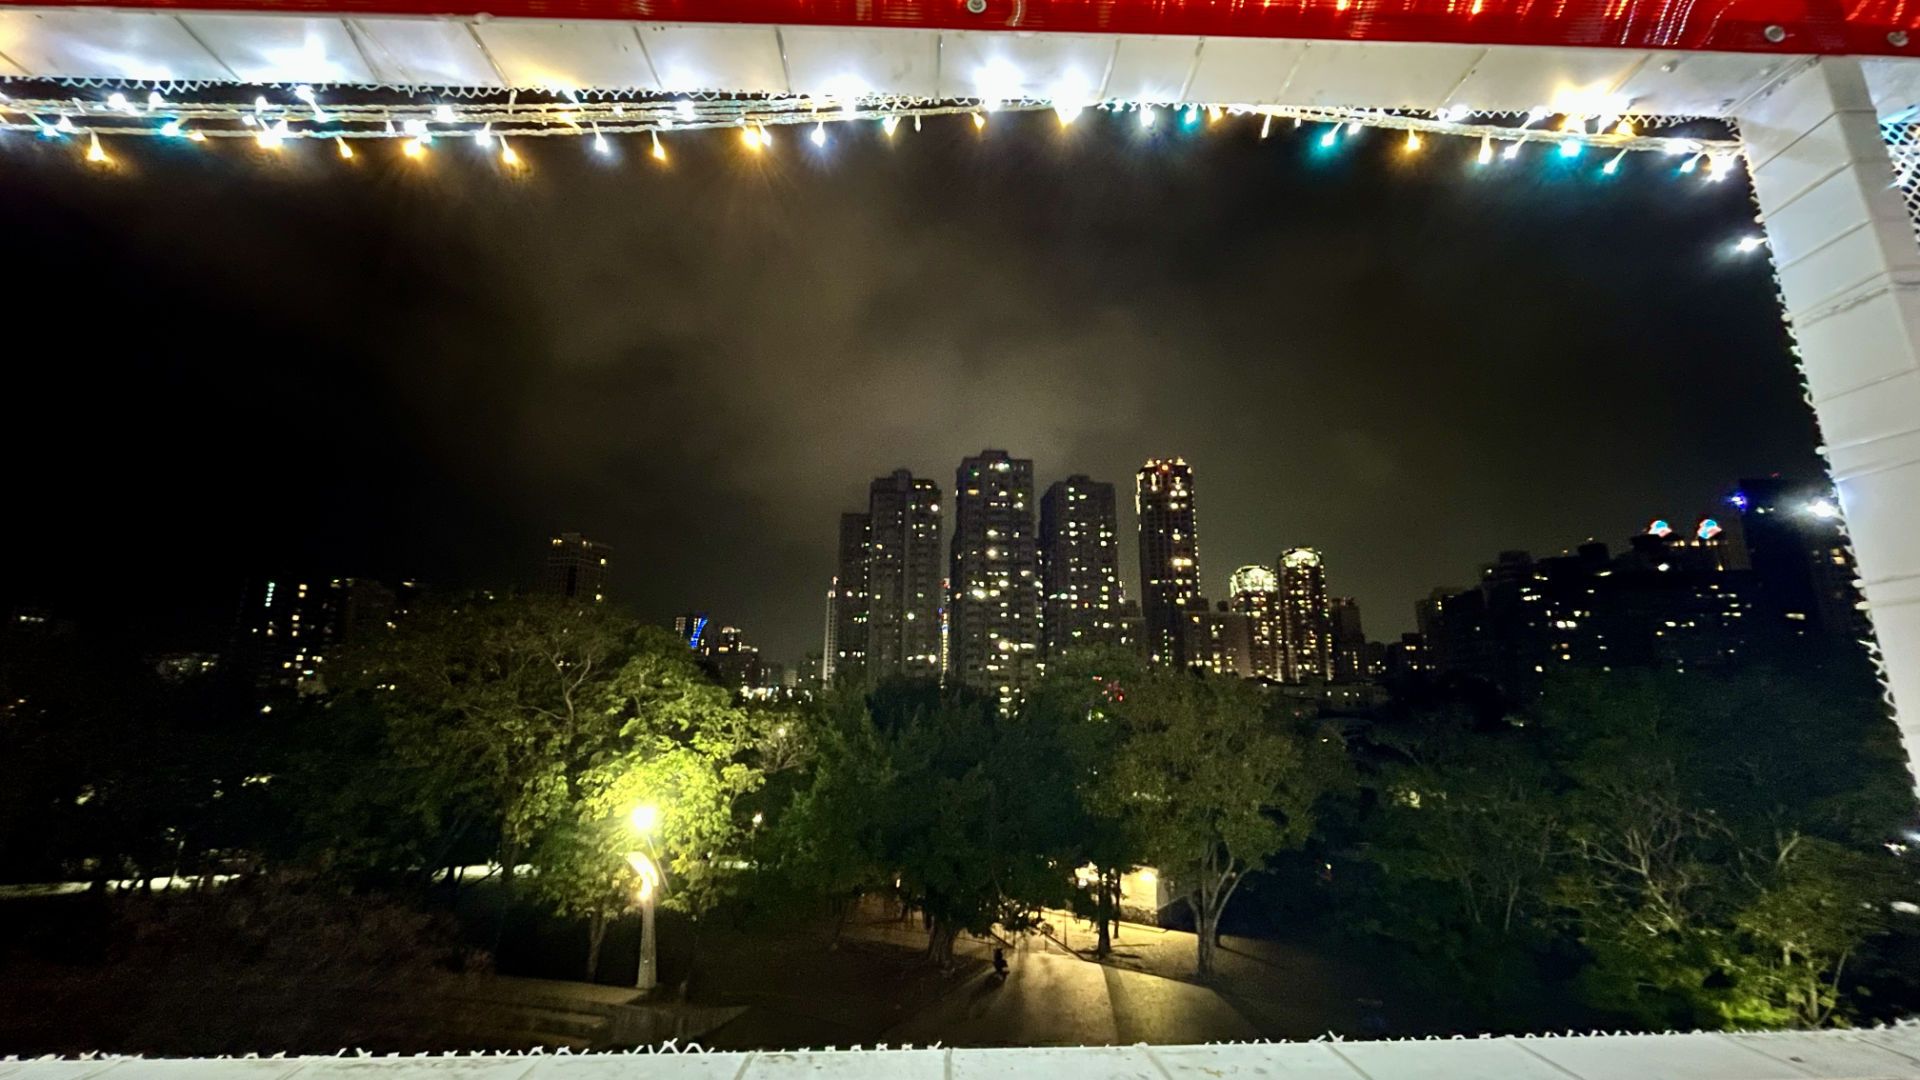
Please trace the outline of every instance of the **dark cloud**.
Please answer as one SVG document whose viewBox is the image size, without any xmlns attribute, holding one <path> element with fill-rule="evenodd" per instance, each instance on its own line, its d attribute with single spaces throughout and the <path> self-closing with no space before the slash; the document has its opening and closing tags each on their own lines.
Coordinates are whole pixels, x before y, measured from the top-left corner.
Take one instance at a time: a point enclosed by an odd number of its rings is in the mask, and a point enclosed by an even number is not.
<svg viewBox="0 0 1920 1080">
<path fill-rule="evenodd" d="M 52 530 L 89 574 L 48 576 L 46 560 L 15 562 L 11 593 L 118 604 L 133 581 L 141 603 L 214 611 L 243 569 L 402 575 L 470 583 L 530 580 L 547 530 L 578 527 L 617 546 L 615 593 L 649 617 L 705 607 L 788 659 L 816 646 L 838 511 L 863 504 L 866 479 L 902 464 L 949 484 L 960 456 L 993 445 L 1035 458 L 1043 480 L 1083 471 L 1123 487 L 1143 457 L 1180 453 L 1196 465 L 1206 584 L 1297 543 L 1325 550 L 1335 590 L 1356 594 L 1376 635 L 1409 628 L 1412 601 L 1435 584 L 1466 582 L 1498 548 L 1557 550 L 1590 535 L 1616 540 L 1651 515 L 1693 512 L 1741 472 L 1813 469 L 1813 424 L 1799 397 L 1764 262 L 1723 254 L 1753 215 L 1743 185 L 1673 177 L 1673 161 L 1634 158 L 1613 178 L 1543 151 L 1481 171 L 1467 146 L 1440 139 L 1411 159 L 1383 132 L 1333 154 L 1284 131 L 1154 132 L 1093 118 L 1062 134 L 1050 117 L 1001 115 L 981 137 L 963 119 L 929 121 L 922 133 L 836 130 L 825 152 L 787 131 L 773 154 L 750 158 L 726 132 L 675 137 L 663 170 L 633 141 L 609 164 L 575 141 L 526 140 L 527 174 L 507 178 L 473 146 L 442 141 L 424 166 L 375 149 L 348 165 L 311 146 L 267 162 L 238 147 L 124 146 L 118 175 L 90 175 L 66 150 L 16 137 L 0 148 L 0 213 L 17 295 L 6 448 L 15 464 L 17 520 Z"/>
</svg>

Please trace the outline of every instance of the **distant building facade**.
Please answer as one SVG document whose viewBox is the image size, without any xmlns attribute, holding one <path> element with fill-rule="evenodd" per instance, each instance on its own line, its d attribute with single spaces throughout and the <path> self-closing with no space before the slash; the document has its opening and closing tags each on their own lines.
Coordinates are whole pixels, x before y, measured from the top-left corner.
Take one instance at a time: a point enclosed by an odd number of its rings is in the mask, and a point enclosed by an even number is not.
<svg viewBox="0 0 1920 1080">
<path fill-rule="evenodd" d="M 1228 609 L 1247 619 L 1249 677 L 1280 680 L 1292 665 L 1282 631 L 1278 577 L 1271 568 L 1255 564 L 1240 567 L 1230 576 Z"/>
<path fill-rule="evenodd" d="M 894 676 L 937 679 L 942 675 L 940 622 L 942 605 L 941 494 L 938 484 L 901 469 L 870 484 L 867 574 L 867 640 L 865 681 L 870 683 Z"/>
<path fill-rule="evenodd" d="M 1333 619 L 1323 559 L 1316 549 L 1301 547 L 1283 552 L 1277 560 L 1276 568 L 1280 597 L 1282 634 L 1292 667 L 1284 676 L 1284 681 L 1297 683 L 1312 679 L 1333 682 Z"/>
<path fill-rule="evenodd" d="M 578 532 L 566 532 L 550 539 L 542 579 L 542 592 L 568 599 L 594 603 L 605 602 L 611 547 L 586 538 Z"/>
<path fill-rule="evenodd" d="M 1193 470 L 1182 459 L 1150 460 L 1136 473 L 1136 509 L 1141 585 L 1141 604 L 1147 657 L 1153 662 L 1178 667 L 1186 667 L 1187 613 L 1207 610 L 1201 589 Z"/>
<path fill-rule="evenodd" d="M 1050 660 L 1078 647 L 1120 645 L 1123 635 L 1124 598 L 1119 573 L 1119 550 L 1115 486 L 1076 474 L 1050 485 L 1040 502 L 1039 559 L 1042 580 L 1044 656 Z"/>
<path fill-rule="evenodd" d="M 949 571 L 949 644 L 948 679 L 995 696 L 1005 709 L 1037 681 L 1042 669 L 1042 593 L 1035 522 L 1033 462 L 1011 457 L 1006 451 L 989 449 L 963 460 L 957 470 L 953 495 L 955 507 Z"/>
<path fill-rule="evenodd" d="M 247 602 L 241 650 L 261 689 L 310 692 L 325 689 L 326 663 L 340 645 L 390 629 L 400 604 L 396 591 L 380 582 L 356 577 L 310 580 L 271 579 L 258 583 Z"/>
<path fill-rule="evenodd" d="M 839 523 L 836 569 L 829 595 L 828 637 L 823 647 L 823 682 L 829 687 L 839 680 L 858 684 L 865 681 L 869 640 L 869 568 L 871 520 L 867 513 L 842 513 Z"/>
</svg>

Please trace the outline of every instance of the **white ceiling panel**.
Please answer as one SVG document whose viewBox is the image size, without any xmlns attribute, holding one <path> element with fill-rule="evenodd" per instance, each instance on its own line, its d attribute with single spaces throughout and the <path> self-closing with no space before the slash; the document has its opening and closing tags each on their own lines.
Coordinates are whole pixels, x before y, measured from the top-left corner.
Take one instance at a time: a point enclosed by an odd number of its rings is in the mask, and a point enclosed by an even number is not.
<svg viewBox="0 0 1920 1080">
<path fill-rule="evenodd" d="M 1198 39 L 1155 36 L 1124 36 L 1119 39 L 1120 44 L 1108 77 L 1104 96 L 1128 100 L 1175 101 L 1181 99 L 1181 93 L 1194 69 L 1200 45 Z"/>
<path fill-rule="evenodd" d="M 1081 97 L 1090 101 L 1097 95 L 1116 53 L 1116 38 L 1109 36 L 1058 34 L 953 32 L 942 34 L 939 94 L 948 97 Z"/>
<path fill-rule="evenodd" d="M 180 17 L 196 37 L 209 48 L 240 81 L 252 82 L 366 83 L 374 81 L 373 74 L 342 21 L 338 18 L 259 15 L 192 14 Z"/>
<path fill-rule="evenodd" d="M 234 75 L 192 37 L 183 24 L 171 14 L 83 10 L 0 11 L 0 51 L 22 75 L 151 80 L 228 80 Z M 9 66 L 0 61 L 0 71 Z"/>
<path fill-rule="evenodd" d="M 1202 43 L 1186 97 L 1190 101 L 1233 103 L 1274 103 L 1282 100 L 1282 93 L 1307 49 L 1304 42 L 1235 38 L 1209 38 Z"/>
<path fill-rule="evenodd" d="M 780 93 L 789 90 L 776 29 L 765 26 L 675 26 L 643 25 L 639 33 L 662 89 L 671 92 L 722 88 L 742 92 Z"/>
<path fill-rule="evenodd" d="M 1897 58 L 1863 60 L 1862 64 L 1873 100 L 1882 118 L 1903 117 L 1910 119 L 1915 110 L 1920 108 L 1920 60 Z"/>
<path fill-rule="evenodd" d="M 1386 43 L 1316 42 L 1308 43 L 1280 100 L 1288 104 L 1385 108 L 1436 108 L 1458 86 L 1484 50 L 1476 46 Z"/>
<path fill-rule="evenodd" d="M 1622 96 L 1632 101 L 1632 111 L 1673 115 L 1722 116 L 1728 109 L 1746 100 L 1798 58 L 1748 54 L 1712 53 L 1657 53 L 1620 87 Z"/>
<path fill-rule="evenodd" d="M 794 92 L 818 94 L 880 93 L 931 96 L 937 93 L 940 58 L 940 34 L 932 31 L 873 29 L 847 30 L 813 27 L 789 27 L 782 30 L 788 72 Z"/>
<path fill-rule="evenodd" d="M 1647 59 L 1648 53 L 1631 50 L 1532 48 L 1484 48 L 1472 69 L 1443 104 L 1466 106 L 1477 111 L 1520 111 L 1544 104 L 1558 112 L 1593 115 L 1625 111 L 1626 100 L 1619 90 Z"/>
<path fill-rule="evenodd" d="M 554 89 L 637 89 L 655 91 L 661 89 L 633 24 L 613 21 L 567 22 L 498 19 L 474 24 L 474 30 L 510 85 Z"/>
<path fill-rule="evenodd" d="M 475 86 L 501 87 L 502 81 L 465 22 L 450 20 L 384 18 L 357 18 L 349 22 L 378 78 L 383 82 L 420 85 Z"/>
</svg>

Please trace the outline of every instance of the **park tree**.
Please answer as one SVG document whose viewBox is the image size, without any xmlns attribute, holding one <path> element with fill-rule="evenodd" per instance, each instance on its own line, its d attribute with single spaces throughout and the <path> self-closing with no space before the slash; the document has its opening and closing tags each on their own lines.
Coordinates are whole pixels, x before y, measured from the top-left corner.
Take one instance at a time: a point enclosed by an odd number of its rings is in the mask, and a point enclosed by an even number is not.
<svg viewBox="0 0 1920 1080">
<path fill-rule="evenodd" d="M 1041 908 L 1066 902 L 1070 884 L 1072 790 L 1059 782 L 1060 752 L 1048 728 L 1001 715 L 992 699 L 964 689 L 901 681 L 884 684 L 866 696 L 845 694 L 823 712 L 815 743 L 814 780 L 782 817 L 783 868 L 795 879 L 841 899 L 867 891 L 895 889 L 903 904 L 922 912 L 929 925 L 929 959 L 949 965 L 959 933 L 985 934 L 995 926 L 1016 930 L 1036 923 Z"/>
<path fill-rule="evenodd" d="M 1137 665 L 1130 671 L 1112 676 L 1097 722 L 1117 725 L 1111 758 L 1090 786 L 1088 797 L 1105 813 L 1124 815 L 1144 857 L 1178 888 L 1196 917 L 1198 974 L 1212 976 L 1220 920 L 1243 879 L 1279 851 L 1304 845 L 1314 825 L 1316 805 L 1323 794 L 1345 782 L 1345 751 L 1340 739 L 1271 697 L 1266 687 L 1243 679 L 1210 677 Z"/>
<path fill-rule="evenodd" d="M 1569 853 L 1555 896 L 1595 961 L 1586 983 L 1596 1003 L 1633 1013 L 1647 1022 L 1748 1026 L 1811 1026 L 1846 1018 L 1848 965 L 1886 926 L 1888 906 L 1911 873 L 1880 847 L 1913 809 L 1885 713 L 1870 699 L 1822 693 L 1817 683 L 1761 671 L 1726 677 L 1637 674 L 1561 683 L 1531 713 L 1550 738 L 1569 785 L 1564 802 Z"/>
<path fill-rule="evenodd" d="M 756 730 L 771 714 L 751 714 L 733 705 L 730 692 L 706 679 L 677 637 L 647 629 L 636 634 L 626 659 L 597 693 L 594 708 L 609 719 L 609 738 L 569 770 L 561 810 L 537 831 L 531 850 L 535 891 L 559 913 L 588 920 L 587 979 L 595 978 L 607 924 L 634 903 L 638 881 L 626 853 L 643 853 L 662 870 L 661 904 L 697 917 L 711 909 L 737 875 L 729 866 L 743 837 L 736 804 L 762 782 L 764 748 L 777 741 Z M 649 807 L 652 827 L 642 835 L 631 826 L 632 812 L 639 807 Z"/>
</svg>

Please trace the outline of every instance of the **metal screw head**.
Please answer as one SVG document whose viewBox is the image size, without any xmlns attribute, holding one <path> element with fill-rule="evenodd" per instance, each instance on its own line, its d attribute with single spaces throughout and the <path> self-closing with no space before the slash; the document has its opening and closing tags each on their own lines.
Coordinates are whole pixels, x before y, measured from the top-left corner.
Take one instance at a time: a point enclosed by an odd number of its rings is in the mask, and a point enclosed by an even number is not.
<svg viewBox="0 0 1920 1080">
<path fill-rule="evenodd" d="M 1903 30 L 1895 30 L 1887 34 L 1887 40 L 1890 45 L 1899 48 L 1903 48 L 1907 46 L 1909 42 L 1909 36 L 1907 32 Z"/>
<path fill-rule="evenodd" d="M 1787 34 L 1784 28 L 1775 24 L 1766 26 L 1762 34 L 1768 42 L 1777 44 L 1785 40 Z"/>
<path fill-rule="evenodd" d="M 987 10 L 987 0 L 966 0 L 966 8 L 969 13 L 977 15 L 982 14 Z"/>
</svg>

